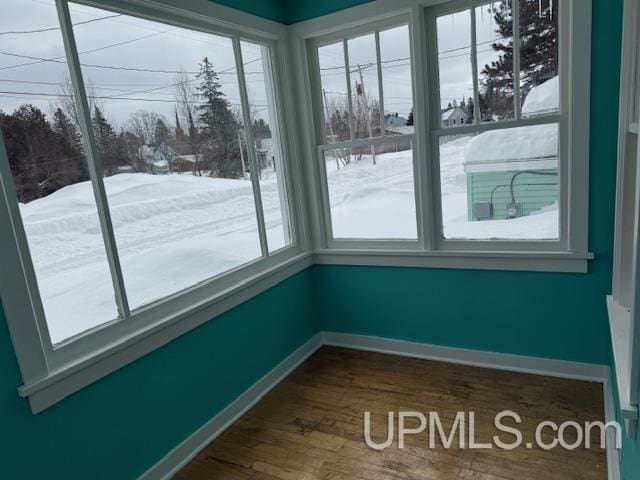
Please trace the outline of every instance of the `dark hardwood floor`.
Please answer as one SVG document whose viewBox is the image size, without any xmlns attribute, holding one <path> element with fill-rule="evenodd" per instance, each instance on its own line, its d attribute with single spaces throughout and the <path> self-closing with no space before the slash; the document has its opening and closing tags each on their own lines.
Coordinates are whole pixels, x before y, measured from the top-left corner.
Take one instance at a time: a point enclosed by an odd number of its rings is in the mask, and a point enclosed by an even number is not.
<svg viewBox="0 0 640 480">
<path fill-rule="evenodd" d="M 324 346 L 178 473 L 174 478 L 178 480 L 222 479 L 283 480 L 401 480 L 405 479 L 516 480 L 605 480 L 607 475 L 605 452 L 599 446 L 599 435 L 592 435 L 594 443 L 589 450 L 583 446 L 571 451 L 560 448 L 547 450 L 537 447 L 528 449 L 523 445 L 534 438 L 535 426 L 544 419 L 560 423 L 570 420 L 583 424 L 588 421 L 603 420 L 603 392 L 600 384 L 493 370 Z M 386 412 L 413 411 L 426 413 L 437 410 L 447 433 L 458 411 L 475 411 L 476 442 L 489 442 L 498 432 L 494 426 L 494 416 L 502 410 L 512 410 L 522 416 L 523 447 L 508 451 L 497 448 L 477 450 L 459 448 L 456 440 L 452 449 L 445 449 L 440 442 L 432 449 L 428 446 L 428 432 L 406 437 L 404 449 L 398 449 L 397 441 L 383 452 L 370 449 L 364 443 L 364 411 L 372 411 L 372 435 L 375 441 L 383 441 L 387 433 Z M 504 433 L 499 437 L 506 442 L 512 442 L 515 436 Z M 564 439 L 575 438 L 575 429 L 568 429 Z M 544 441 L 549 443 L 554 437 L 545 429 Z M 515 426 L 514 422 L 505 419 L 504 424 Z M 418 426 L 417 418 L 407 426 Z"/>
</svg>

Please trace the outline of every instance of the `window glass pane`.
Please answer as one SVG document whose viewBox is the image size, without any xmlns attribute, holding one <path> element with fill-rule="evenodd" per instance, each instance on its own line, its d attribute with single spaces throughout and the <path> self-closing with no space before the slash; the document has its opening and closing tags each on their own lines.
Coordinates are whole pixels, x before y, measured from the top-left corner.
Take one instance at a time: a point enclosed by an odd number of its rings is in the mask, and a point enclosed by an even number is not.
<svg viewBox="0 0 640 480">
<path fill-rule="evenodd" d="M 503 0 L 476 7 L 475 11 L 476 23 L 476 44 L 480 115 L 482 123 L 514 118 L 514 105 L 513 58 L 513 20 L 510 0 Z"/>
<path fill-rule="evenodd" d="M 90 91 L 94 129 L 104 167 L 106 188 L 130 306 L 135 308 L 179 291 L 260 257 L 261 253 L 252 187 L 247 171 L 246 154 L 242 149 L 243 137 L 239 91 L 232 42 L 229 38 L 197 32 L 125 15 L 74 27 L 84 78 Z M 96 8 L 72 5 L 73 23 L 108 14 Z"/>
<path fill-rule="evenodd" d="M 346 65 L 344 55 L 344 46 L 343 41 L 318 48 L 318 56 L 322 94 L 325 136 L 327 144 L 350 139 L 350 130 L 347 83 L 346 76 Z"/>
<path fill-rule="evenodd" d="M 329 150 L 325 152 L 324 159 L 327 177 L 333 234 L 334 238 L 395 239 L 416 239 L 417 235 L 412 152 L 410 143 L 404 142 L 396 143 L 391 142 L 376 146 L 372 153 L 371 147 Z M 373 153 L 377 162 L 373 163 Z"/>
<path fill-rule="evenodd" d="M 557 113 L 559 108 L 558 53 L 558 8 L 559 0 L 521 0 L 519 4 L 520 32 L 520 73 L 522 108 L 522 116 L 529 117 L 553 113 Z"/>
<path fill-rule="evenodd" d="M 26 2 L 19 0 L 0 0 L 0 31 L 9 33 L 2 34 L 0 114 L 0 123 L 15 188 L 49 331 L 53 342 L 58 343 L 80 333 L 114 319 L 118 316 L 110 273 L 78 123 L 76 107 L 72 97 L 67 64 L 54 1 Z M 98 18 L 107 16 L 103 13 L 95 16 L 95 25 L 106 21 Z M 88 25 L 77 25 L 79 31 Z"/>
<path fill-rule="evenodd" d="M 413 105 L 410 42 L 409 28 L 406 24 L 392 29 L 381 31 L 379 35 L 385 120 L 385 129 L 387 134 L 402 133 L 413 133 Z"/>
<path fill-rule="evenodd" d="M 274 88 L 273 88 L 268 47 L 242 41 L 241 45 L 246 81 L 251 118 L 252 131 L 255 144 L 254 149 L 259 169 L 259 180 L 269 251 L 274 251 L 291 244 L 292 235 L 286 196 L 283 160 L 278 129 Z"/>
<path fill-rule="evenodd" d="M 380 135 L 380 110 L 376 47 L 374 33 L 348 40 L 349 63 L 350 71 L 353 115 L 355 134 L 356 138 L 369 138 Z"/>
<path fill-rule="evenodd" d="M 459 12 L 447 14 L 437 17 L 437 33 L 440 92 L 442 127 L 454 127 L 458 125 L 473 123 L 473 97 L 474 93 L 471 58 L 471 18 L 470 9 Z"/>
<path fill-rule="evenodd" d="M 448 239 L 520 239 L 524 240 L 557 239 L 559 234 L 558 198 L 558 124 L 549 124 L 490 131 L 475 135 L 444 136 L 440 138 L 440 170 L 444 237 Z"/>
</svg>

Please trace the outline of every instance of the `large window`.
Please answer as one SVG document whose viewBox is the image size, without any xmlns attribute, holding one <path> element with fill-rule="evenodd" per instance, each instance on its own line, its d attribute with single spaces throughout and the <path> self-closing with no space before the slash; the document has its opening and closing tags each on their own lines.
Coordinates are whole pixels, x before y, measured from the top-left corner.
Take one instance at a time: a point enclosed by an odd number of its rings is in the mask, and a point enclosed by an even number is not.
<svg viewBox="0 0 640 480">
<path fill-rule="evenodd" d="M 325 179 L 324 201 L 333 238 L 339 240 L 369 239 L 406 240 L 417 240 L 416 203 L 414 185 L 413 124 L 413 104 L 409 26 L 404 24 L 372 30 L 355 36 L 320 40 L 314 48 L 319 84 L 317 105 L 321 108 L 322 140 L 319 149 L 320 168 Z"/>
<path fill-rule="evenodd" d="M 564 80 L 559 73 L 559 18 L 561 1 L 505 0 L 488 2 L 452 2 L 435 8 L 429 12 L 432 45 L 430 66 L 437 71 L 437 87 L 431 90 L 432 117 L 438 118 L 439 126 L 432 121 L 432 140 L 437 147 L 433 153 L 438 159 L 442 238 L 458 240 L 558 240 L 560 235 L 559 211 L 560 199 L 560 132 L 562 128 L 560 85 Z"/>
<path fill-rule="evenodd" d="M 25 355 L 30 363 L 42 346 L 42 365 L 30 377 L 44 378 L 52 369 L 116 343 L 154 323 L 180 317 L 244 285 L 298 254 L 294 241 L 281 107 L 276 71 L 274 34 L 246 36 L 225 27 L 213 34 L 211 24 L 156 11 L 136 9 L 136 15 L 62 0 L 0 0 L 0 132 L 0 175 L 17 255 L 8 254 L 3 266 L 20 259 L 11 277 L 24 278 L 24 303 L 13 323 L 19 329 L 35 327 Z M 8 309 L 19 296 L 2 294 Z M 154 20 L 136 16 L 147 12 Z"/>
<path fill-rule="evenodd" d="M 588 146 L 584 139 L 589 125 L 589 52 L 590 10 L 574 0 L 453 0 L 425 6 L 418 1 L 404 17 L 390 7 L 360 7 L 360 15 L 373 17 L 370 23 L 354 14 L 349 25 L 335 26 L 329 21 L 296 28 L 304 42 L 310 70 L 308 85 L 314 122 L 311 126 L 316 143 L 318 168 L 314 170 L 321 185 L 318 205 L 322 212 L 321 237 L 326 256 L 338 250 L 344 263 L 355 249 L 362 264 L 366 252 L 403 250 L 401 264 L 425 265 L 424 258 L 438 258 L 430 264 L 446 265 L 445 257 L 474 256 L 473 262 L 453 262 L 460 267 L 506 251 L 509 258 L 533 258 L 533 252 L 547 252 L 547 258 L 587 259 Z M 414 260 L 409 260 L 407 250 L 415 252 Z M 372 255 L 368 263 L 379 263 Z M 394 263 L 385 257 L 381 264 Z"/>
</svg>

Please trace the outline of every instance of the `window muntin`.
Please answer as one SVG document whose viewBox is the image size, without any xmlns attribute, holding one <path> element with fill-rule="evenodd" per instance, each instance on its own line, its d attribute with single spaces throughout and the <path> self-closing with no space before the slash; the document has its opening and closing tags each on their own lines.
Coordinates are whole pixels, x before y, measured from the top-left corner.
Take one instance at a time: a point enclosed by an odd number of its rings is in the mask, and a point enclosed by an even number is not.
<svg viewBox="0 0 640 480">
<path fill-rule="evenodd" d="M 47 255 L 48 262 L 65 255 L 59 262 L 69 270 L 92 254 L 94 264 L 100 248 L 104 259 L 101 271 L 92 263 L 93 273 L 69 274 L 78 284 L 67 292 L 62 278 L 47 282 L 62 305 L 58 325 L 52 324 L 46 301 L 50 295 L 37 274 L 53 345 L 64 341 L 65 359 L 78 343 L 96 345 L 96 336 L 85 337 L 71 348 L 69 341 L 73 336 L 116 319 L 124 320 L 108 332 L 125 332 L 133 317 L 148 318 L 148 310 L 130 311 L 169 296 L 161 315 L 169 315 L 170 304 L 183 309 L 182 301 L 175 296 L 189 288 L 189 298 L 193 298 L 193 286 L 208 285 L 210 279 L 230 272 L 230 278 L 242 279 L 238 267 L 251 263 L 248 272 L 258 272 L 252 262 L 293 243 L 285 186 L 285 170 L 279 136 L 273 136 L 277 179 L 263 184 L 275 192 L 279 218 L 271 219 L 273 237 L 271 252 L 260 226 L 260 181 L 241 168 L 241 157 L 249 158 L 239 83 L 245 80 L 236 70 L 235 54 L 240 48 L 240 41 L 131 16 L 71 3 L 71 22 L 79 55 L 74 82 L 83 73 L 88 107 L 74 104 L 75 91 L 67 73 L 51 74 L 46 82 L 37 77 L 36 90 L 20 95 L 58 104 L 78 124 L 90 127 L 95 148 L 85 147 L 82 153 L 89 158 L 89 167 L 98 164 L 105 177 L 92 175 L 93 185 L 84 179 L 82 185 L 73 185 L 73 193 L 83 195 L 74 203 L 68 200 L 69 192 L 62 191 L 53 196 L 59 205 L 51 205 L 44 214 L 71 218 L 79 212 L 88 217 L 75 225 L 91 235 L 77 235 L 65 245 L 63 236 L 75 233 L 62 225 L 43 244 L 57 255 Z M 184 132 L 190 128 L 189 115 L 181 105 L 191 105 L 193 125 L 202 138 L 206 135 L 195 107 L 206 103 L 197 88 L 185 92 L 184 102 L 177 101 L 177 84 L 197 85 L 194 70 L 188 70 L 181 64 L 214 54 L 221 62 L 230 60 L 218 69 L 226 106 L 215 112 L 234 120 L 224 123 L 234 131 L 225 137 L 226 160 L 239 160 L 226 173 L 202 163 L 197 174 L 171 171 L 175 165 L 168 157 L 176 142 L 177 116 Z M 41 43 L 50 50 L 25 52 L 25 63 L 66 69 L 65 50 L 58 39 L 59 51 L 53 51 L 54 42 Z M 43 30 L 61 35 L 54 1 L 41 6 L 50 13 L 41 23 L 33 23 L 36 16 L 27 16 L 23 31 Z M 269 91 L 270 118 L 277 119 L 275 92 L 271 70 L 263 66 L 259 77 Z M 108 206 L 107 215 L 94 213 L 95 221 L 89 218 L 94 195 L 99 205 Z M 266 65 L 270 48 L 257 43 Z M 110 143 L 100 141 L 100 135 L 115 139 L 111 149 L 103 148 Z M 17 23 L 13 20 L 2 31 L 14 31 Z M 172 142 L 155 142 L 161 136 L 172 136 Z M 111 338 L 106 330 L 98 335 L 101 340 Z M 184 221 L 192 221 L 197 228 L 185 228 Z M 49 352 L 51 345 L 43 338 L 43 348 Z M 5 11 L 21 11 L 14 5 Z M 114 248 L 109 249 L 109 234 Z M 100 274 L 103 282 L 93 279 Z M 181 45 L 184 51 L 173 51 Z M 49 81 L 60 77 L 59 83 Z"/>
<path fill-rule="evenodd" d="M 55 344 L 117 318 L 118 314 L 113 285 L 88 168 L 86 154 L 78 122 L 76 104 L 71 93 L 69 73 L 54 0 L 26 4 L 18 0 L 0 0 L 0 32 L 15 32 L 2 36 L 3 53 L 0 57 L 3 92 L 0 96 L 0 123 L 23 224 L 51 342 Z M 94 23 L 104 22 L 105 13 L 92 18 Z M 89 25 L 84 23 L 76 27 L 81 29 Z"/>
<path fill-rule="evenodd" d="M 447 11 L 445 6 L 438 9 L 432 20 L 438 41 L 438 57 L 434 65 L 438 69 L 440 82 L 432 95 L 440 98 L 442 126 L 452 131 L 433 130 L 439 169 L 442 238 L 446 240 L 558 240 L 560 236 L 560 180 L 561 164 L 560 133 L 566 120 L 558 115 L 560 107 L 558 56 L 557 2 L 504 2 L 478 2 L 464 9 Z M 469 101 L 462 107 L 461 102 L 445 105 L 444 100 L 451 90 L 450 83 L 441 84 L 449 71 L 477 71 Z M 535 31 L 546 41 L 544 52 L 557 52 L 546 57 L 537 51 L 530 52 Z M 457 31 L 470 32 L 469 44 L 450 47 L 460 36 L 450 39 L 452 23 Z M 451 58 L 441 51 L 460 49 L 459 56 Z M 519 16 L 509 10 L 514 4 L 519 4 Z M 464 134 L 456 135 L 453 130 L 465 128 Z M 524 119 L 536 121 L 534 125 L 522 123 Z M 521 78 L 516 89 L 512 78 Z M 483 126 L 489 123 L 497 124 L 490 128 Z"/>
<path fill-rule="evenodd" d="M 394 25 L 318 46 L 316 50 L 324 137 L 319 146 L 319 158 L 326 182 L 325 205 L 331 221 L 331 232 L 333 239 L 358 240 L 418 240 L 417 226 L 412 143 L 413 137 L 413 103 L 409 25 Z M 329 148 L 339 142 L 340 148 Z"/>
<path fill-rule="evenodd" d="M 284 174 L 285 168 L 280 137 L 276 97 L 271 68 L 272 64 L 269 49 L 263 45 L 246 41 L 241 41 L 242 64 L 246 65 L 244 73 L 246 79 L 247 94 L 251 118 L 253 149 L 258 172 L 262 207 L 265 223 L 268 247 L 270 253 L 290 245 L 293 241 L 293 232 L 289 213 L 285 178 Z"/>
</svg>

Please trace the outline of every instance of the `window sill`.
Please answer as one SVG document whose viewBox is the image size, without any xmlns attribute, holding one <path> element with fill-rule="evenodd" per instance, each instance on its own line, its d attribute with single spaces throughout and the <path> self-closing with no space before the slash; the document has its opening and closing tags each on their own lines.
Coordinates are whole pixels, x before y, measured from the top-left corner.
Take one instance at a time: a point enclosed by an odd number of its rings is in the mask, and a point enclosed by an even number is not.
<svg viewBox="0 0 640 480">
<path fill-rule="evenodd" d="M 631 315 L 628 309 L 614 302 L 613 297 L 609 295 L 606 300 L 610 327 L 615 370 L 615 381 L 618 389 L 619 405 L 620 410 L 629 431 L 630 422 L 635 423 L 638 419 L 638 406 L 632 404 L 630 395 L 631 387 L 630 331 L 631 329 Z"/>
<path fill-rule="evenodd" d="M 469 269 L 554 272 L 587 273 L 588 267 L 588 261 L 594 258 L 593 253 L 587 253 L 536 251 L 433 251 L 429 252 L 400 250 L 396 251 L 388 250 L 372 250 L 327 249 L 314 251 L 314 264 L 341 265 L 382 266 Z"/>
<path fill-rule="evenodd" d="M 312 265 L 312 257 L 310 253 L 303 253 L 290 258 L 223 291 L 194 306 L 187 311 L 182 311 L 159 320 L 153 324 L 134 332 L 107 347 L 52 371 L 46 376 L 26 384 L 18 388 L 19 395 L 28 399 L 33 413 L 38 413 L 97 380 L 168 343 L 174 339 L 274 286 L 280 282 Z"/>
</svg>

